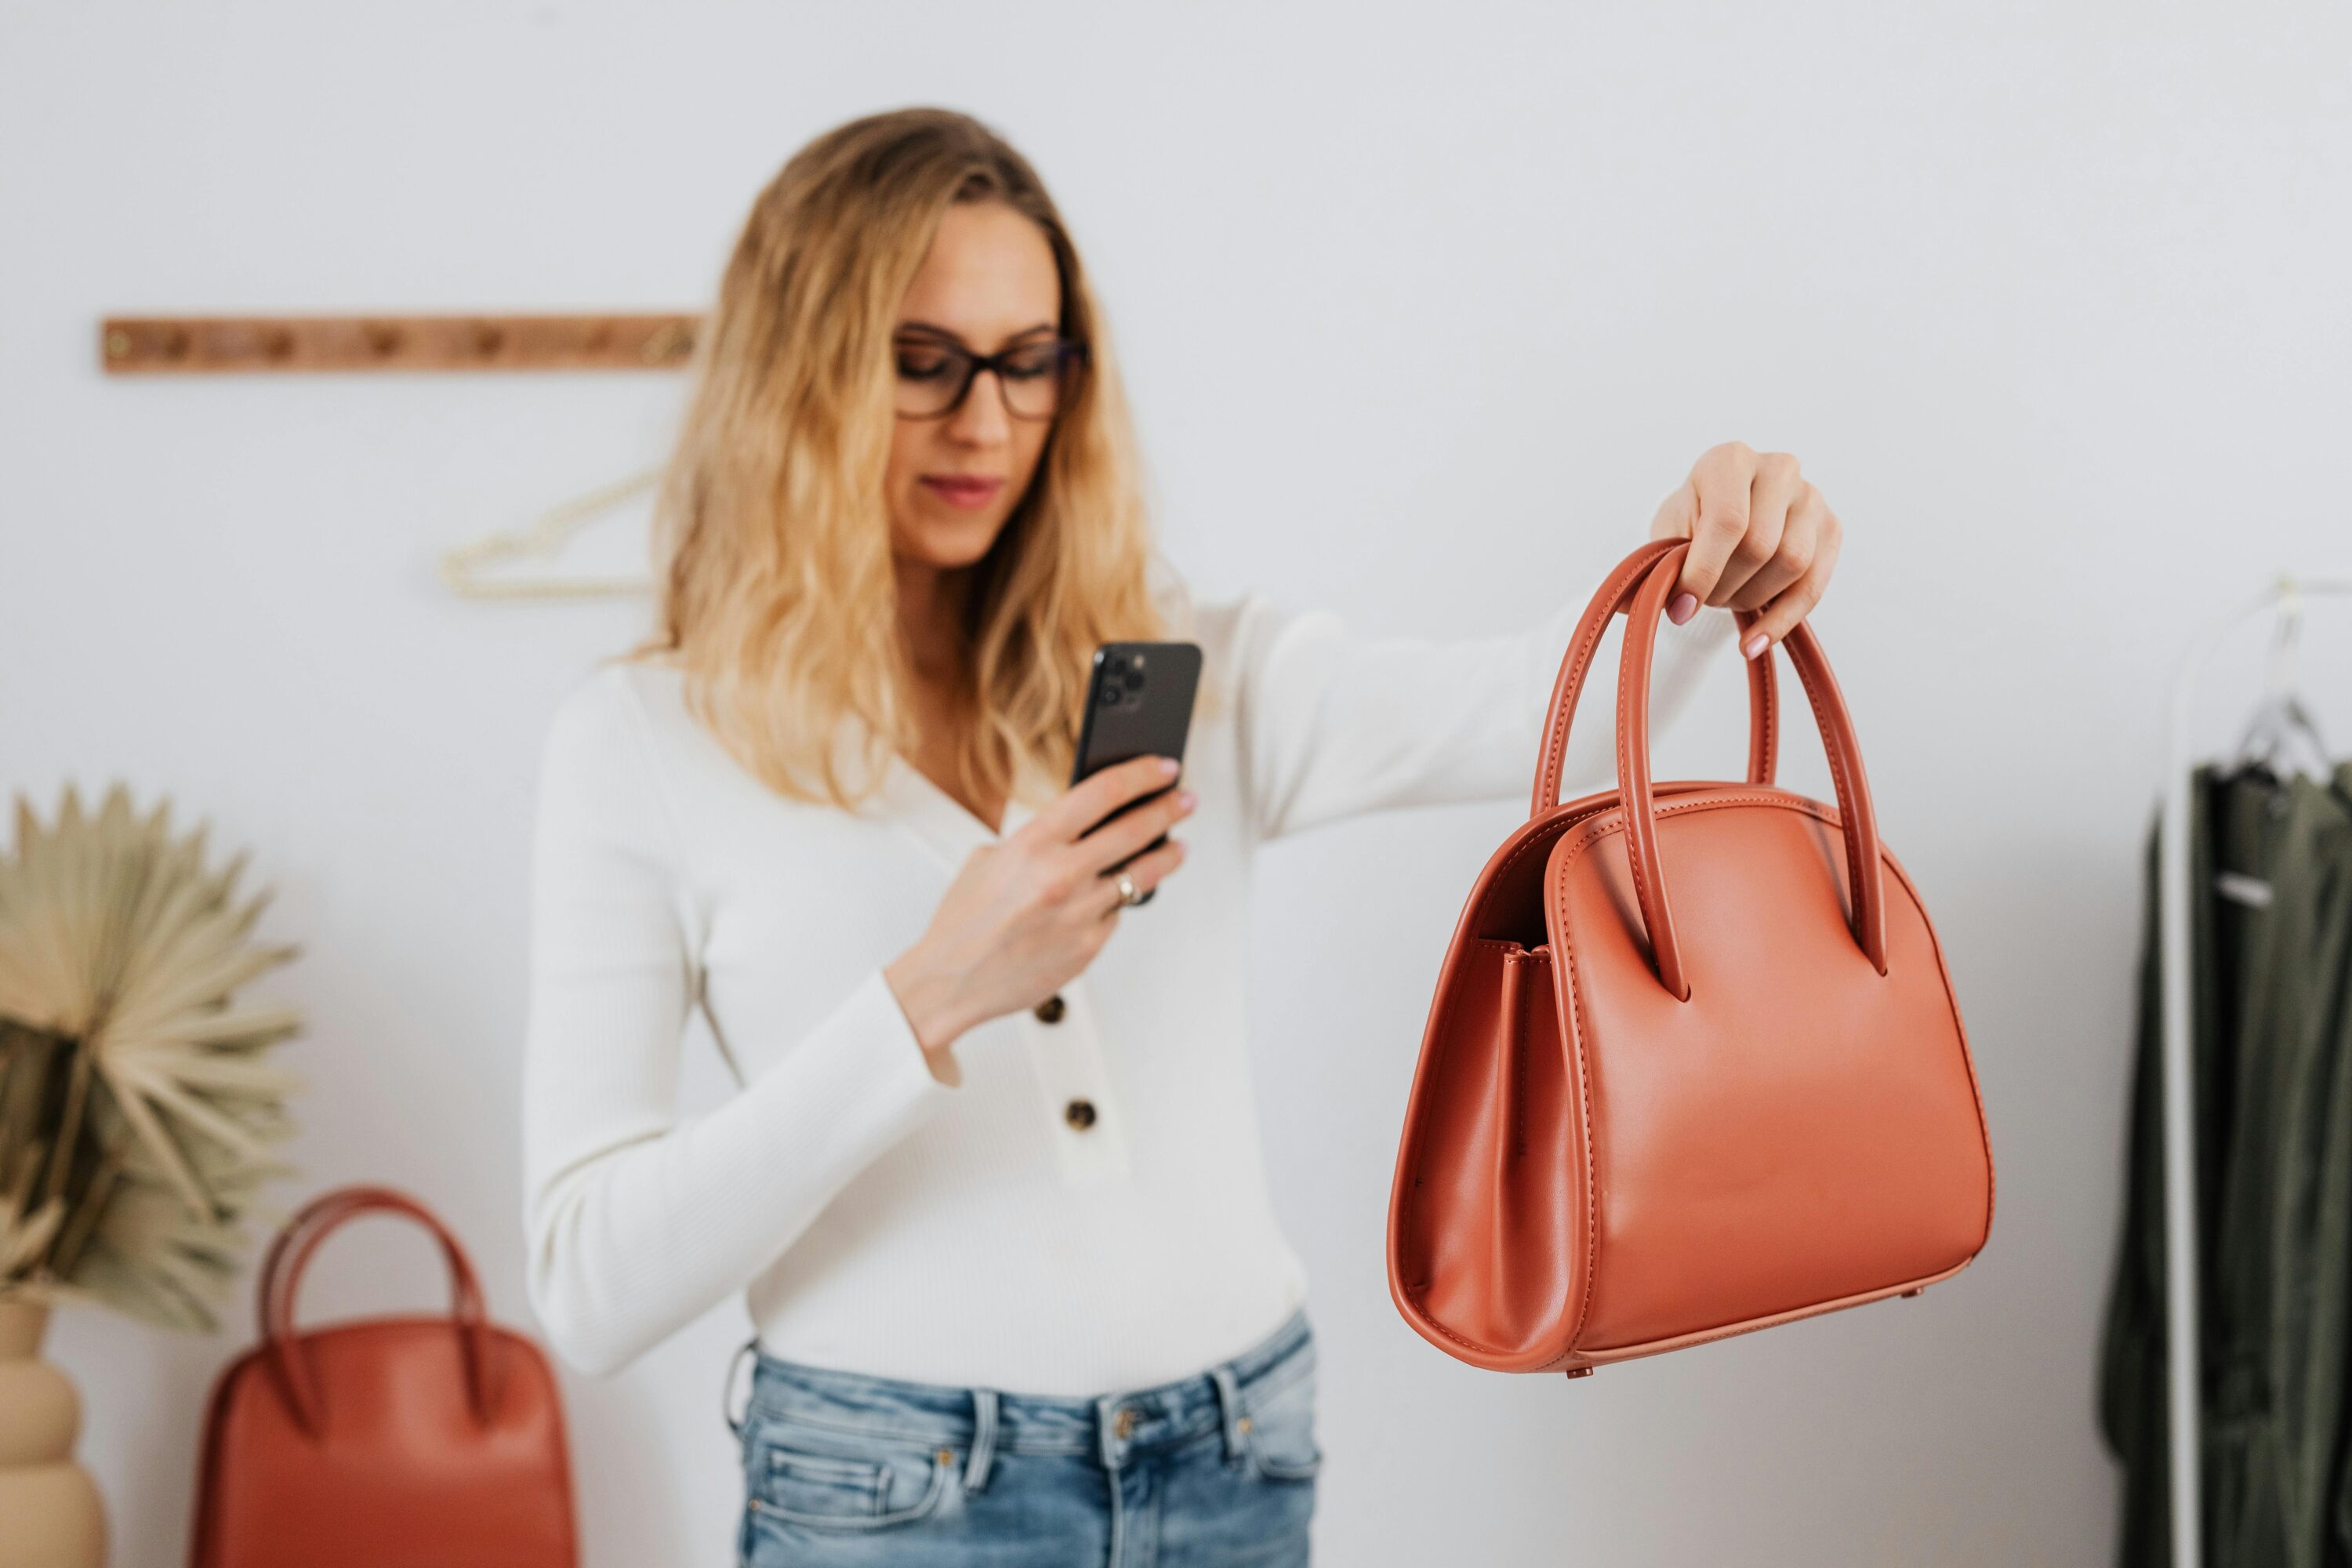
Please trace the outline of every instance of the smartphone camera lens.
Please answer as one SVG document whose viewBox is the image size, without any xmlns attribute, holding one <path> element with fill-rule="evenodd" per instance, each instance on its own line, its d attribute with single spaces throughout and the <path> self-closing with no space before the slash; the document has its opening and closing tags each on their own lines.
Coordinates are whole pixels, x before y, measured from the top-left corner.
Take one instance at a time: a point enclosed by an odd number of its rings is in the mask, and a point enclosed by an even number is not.
<svg viewBox="0 0 2352 1568">
<path fill-rule="evenodd" d="M 1141 654 L 1105 654 L 1101 662 L 1103 675 L 1100 701 L 1103 706 L 1129 709 L 1139 706 L 1145 678 Z"/>
</svg>

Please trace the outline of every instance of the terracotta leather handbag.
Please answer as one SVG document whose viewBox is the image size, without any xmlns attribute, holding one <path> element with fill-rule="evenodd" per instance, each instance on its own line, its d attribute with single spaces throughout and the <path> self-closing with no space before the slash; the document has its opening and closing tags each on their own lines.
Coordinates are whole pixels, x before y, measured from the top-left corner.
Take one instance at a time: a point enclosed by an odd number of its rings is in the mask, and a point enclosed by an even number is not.
<svg viewBox="0 0 2352 1568">
<path fill-rule="evenodd" d="M 1393 1304 L 1431 1344 L 1483 1369 L 1586 1374 L 1601 1363 L 1656 1353 L 1921 1289 L 1964 1268 L 1988 1239 L 1994 1190 L 1988 1136 L 1957 1004 L 1926 909 L 1902 868 L 1879 843 L 1855 731 L 1816 638 L 1801 622 L 1782 640 L 1818 721 L 1838 798 L 1835 808 L 1773 785 L 1779 716 L 1769 654 L 1748 661 L 1750 741 L 1747 782 L 1652 781 L 1648 751 L 1650 668 L 1659 616 L 1679 576 L 1688 542 L 1661 539 L 1635 550 L 1605 579 L 1562 661 L 1538 763 L 1530 816 L 1489 858 L 1465 902 L 1434 990 L 1400 1142 L 1388 1216 L 1388 1278 Z M 1558 803 L 1562 752 L 1594 647 L 1616 614 L 1629 615 L 1617 692 L 1617 788 Z"/>
<path fill-rule="evenodd" d="M 261 1341 L 229 1364 L 215 1384 L 205 1425 L 192 1555 L 195 1568 L 279 1568 L 331 1563 L 342 1568 L 571 1567 L 577 1561 L 568 1458 L 556 1385 L 543 1355 L 530 1341 L 489 1322 L 471 1262 L 448 1231 L 417 1201 L 388 1188 L 354 1187 L 331 1192 L 305 1206 L 275 1238 L 257 1287 Z M 453 1284 L 449 1315 L 367 1319 L 298 1332 L 292 1320 L 302 1271 L 328 1234 L 355 1215 L 379 1212 L 401 1215 L 427 1228 L 440 1244 Z"/>
</svg>

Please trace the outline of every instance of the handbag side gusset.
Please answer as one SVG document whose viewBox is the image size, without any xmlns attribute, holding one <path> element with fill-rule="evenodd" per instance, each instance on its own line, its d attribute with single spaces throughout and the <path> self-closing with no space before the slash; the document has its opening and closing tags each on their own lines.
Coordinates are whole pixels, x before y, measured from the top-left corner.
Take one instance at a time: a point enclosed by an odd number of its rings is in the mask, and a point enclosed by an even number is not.
<svg viewBox="0 0 2352 1568">
<path fill-rule="evenodd" d="M 1392 1184 L 1387 1238 L 1387 1269 L 1392 1303 L 1418 1333 L 1443 1351 L 1491 1371 L 1549 1371 L 1558 1345 L 1532 1352 L 1486 1343 L 1448 1326 L 1424 1301 L 1408 1253 L 1419 1241 L 1410 1196 L 1428 1177 L 1425 1115 L 1450 1052 L 1469 1034 L 1455 1025 L 1470 1005 L 1465 990 L 1482 967 L 1475 961 L 1482 948 L 1520 952 L 1549 966 L 1543 905 L 1546 853 L 1562 835 L 1617 805 L 1618 793 L 1612 789 L 1574 799 L 1518 825 L 1491 854 L 1467 895 L 1440 969 L 1412 1081 Z M 1721 786 L 1717 780 L 1663 781 L 1654 787 L 1661 799 Z"/>
</svg>

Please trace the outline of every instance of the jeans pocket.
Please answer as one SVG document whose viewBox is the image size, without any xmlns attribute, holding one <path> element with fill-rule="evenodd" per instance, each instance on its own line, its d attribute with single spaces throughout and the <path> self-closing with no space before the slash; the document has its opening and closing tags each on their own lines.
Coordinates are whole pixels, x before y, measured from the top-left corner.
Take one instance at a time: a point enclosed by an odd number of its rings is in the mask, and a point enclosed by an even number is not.
<svg viewBox="0 0 2352 1568">
<path fill-rule="evenodd" d="M 746 1430 L 747 1504 L 752 1519 L 807 1531 L 867 1533 L 909 1526 L 940 1512 L 958 1477 L 954 1450 L 909 1437 L 900 1438 L 778 1417 L 757 1417 Z"/>
<path fill-rule="evenodd" d="M 1324 1459 L 1316 1430 L 1316 1369 L 1311 1354 L 1299 1358 L 1303 1368 L 1295 1373 L 1279 1367 L 1244 1393 L 1245 1448 L 1251 1471 L 1261 1479 L 1275 1482 L 1297 1482 L 1314 1479 Z"/>
</svg>

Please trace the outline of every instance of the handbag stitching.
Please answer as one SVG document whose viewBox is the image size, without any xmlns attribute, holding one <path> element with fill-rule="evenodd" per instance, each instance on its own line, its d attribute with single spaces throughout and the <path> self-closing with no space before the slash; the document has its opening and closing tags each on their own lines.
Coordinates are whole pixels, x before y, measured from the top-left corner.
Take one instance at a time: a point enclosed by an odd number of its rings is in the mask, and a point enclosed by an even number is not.
<svg viewBox="0 0 2352 1568">
<path fill-rule="evenodd" d="M 1490 1346 L 1468 1339 L 1452 1331 L 1433 1319 L 1426 1319 L 1424 1314 L 1424 1320 L 1429 1326 L 1448 1339 L 1469 1349 L 1489 1355 L 1503 1353 L 1498 1347 Z"/>
<path fill-rule="evenodd" d="M 1798 667 L 1799 682 L 1815 716 L 1816 727 L 1820 733 L 1835 779 L 1844 780 L 1851 786 L 1853 781 L 1848 777 L 1843 753 L 1813 689 L 1813 682 L 1805 679 L 1802 668 Z M 1845 844 L 1854 921 L 1860 923 L 1864 870 L 1857 846 L 1853 837 L 1847 836 Z"/>
<path fill-rule="evenodd" d="M 1527 855 L 1538 848 L 1548 848 L 1560 834 L 1603 813 L 1618 809 L 1617 791 L 1610 791 L 1598 802 L 1579 807 L 1565 804 L 1553 806 L 1554 816 L 1542 818 L 1505 860 L 1484 878 L 1474 892 L 1490 889 Z M 1508 938 L 1472 937 L 1471 942 L 1510 942 Z"/>
<path fill-rule="evenodd" d="M 1659 921 L 1649 895 L 1648 883 L 1643 879 L 1638 837 L 1628 826 L 1626 832 L 1626 848 L 1637 898 L 1651 946 L 1654 965 L 1659 965 L 1660 954 L 1657 941 Z M 1630 748 L 1624 711 L 1625 704 L 1621 696 L 1617 719 L 1617 739 L 1621 784 L 1630 774 Z"/>
<path fill-rule="evenodd" d="M 1549 722 L 1542 772 L 1542 805 L 1548 807 L 1556 803 L 1566 732 L 1573 720 L 1574 705 L 1570 704 L 1559 722 Z M 1613 618 L 1613 601 L 1611 617 L 1603 617 L 1596 624 L 1589 619 L 1581 627 L 1576 647 L 1574 689 L 1580 698 L 1584 667 L 1609 618 Z M 1601 594 L 1610 593 L 1610 584 L 1604 584 Z"/>
<path fill-rule="evenodd" d="M 1532 988 L 1521 977 L 1512 984 L 1512 1004 L 1510 1066 L 1511 1099 L 1506 1130 L 1509 1160 L 1525 1158 L 1526 1075 L 1528 1052 L 1524 1046 L 1528 1002 Z M 1549 984 L 1549 952 L 1539 956 L 1523 947 L 1518 953 L 1504 955 L 1507 973 L 1510 966 L 1536 963 L 1543 964 Z"/>
<path fill-rule="evenodd" d="M 1570 705 L 1560 721 L 1550 724 L 1548 731 L 1543 770 L 1544 786 L 1541 792 L 1546 807 L 1556 804 L 1567 732 L 1573 721 L 1574 705 Z M 1606 626 L 1605 618 L 1597 625 L 1588 624 L 1578 639 L 1573 686 L 1576 695 L 1580 698 L 1585 670 L 1591 653 Z"/>
<path fill-rule="evenodd" d="M 1637 1358 L 1657 1345 L 1670 1343 L 1675 1348 L 1687 1348 L 1880 1300 L 1952 1278 L 1974 1261 L 1974 1252 L 1957 1265 L 1936 1273 L 1874 1288 L 1855 1295 L 1808 1305 L 1685 1335 L 1673 1335 L 1604 1351 L 1581 1358 L 1581 1364 L 1595 1366 Z M 1571 1357 L 1565 1356 L 1537 1371 L 1548 1371 Z"/>
<path fill-rule="evenodd" d="M 1555 805 L 1556 817 L 1547 818 L 1515 848 L 1512 853 L 1484 882 L 1489 889 L 1531 851 L 1540 848 L 1548 849 L 1561 833 L 1590 820 L 1595 816 L 1618 808 L 1613 791 L 1610 792 L 1612 797 L 1578 809 Z M 1473 938 L 1475 942 L 1506 941 L 1509 939 Z"/>
<path fill-rule="evenodd" d="M 1997 1189 L 1997 1173 L 1990 1149 L 1989 1122 L 1984 1113 L 1981 1093 L 1956 994 L 1932 921 L 1924 921 L 1960 1044 L 1963 1067 L 1967 1072 L 1977 1115 L 1987 1180 L 1985 1225 L 1977 1247 L 1979 1251 L 1989 1240 Z M 1924 902 L 1902 868 L 1882 846 L 1882 864 L 1893 873 L 1925 917 Z"/>
<path fill-rule="evenodd" d="M 1572 941 L 1564 921 L 1565 899 L 1562 900 L 1563 920 L 1560 930 L 1561 970 L 1567 976 L 1572 1024 L 1571 1046 L 1577 1068 L 1579 1091 L 1576 1115 L 1583 1157 L 1587 1225 L 1586 1228 L 1587 1256 L 1581 1280 L 1577 1317 L 1568 1334 L 1566 1352 L 1572 1354 L 1590 1308 L 1597 1263 L 1597 1209 L 1593 1142 L 1589 1116 L 1590 1096 L 1583 1042 L 1584 1026 L 1581 1016 L 1580 995 L 1573 979 Z"/>
<path fill-rule="evenodd" d="M 1623 597 L 1624 586 L 1649 565 L 1651 561 L 1631 559 L 1622 563 L 1593 597 L 1596 604 L 1605 595 L 1611 602 L 1609 612 L 1588 624 L 1577 641 L 1574 689 L 1580 699 L 1591 652 L 1614 616 L 1617 601 Z M 1573 720 L 1576 703 L 1570 703 L 1559 722 L 1550 723 L 1547 736 L 1543 772 L 1542 805 L 1548 808 L 1556 805 L 1567 731 Z M 1672 542 L 1665 542 L 1667 550 L 1672 548 Z"/>
<path fill-rule="evenodd" d="M 1685 540 L 1654 541 L 1664 547 L 1645 558 L 1637 555 L 1622 563 L 1594 595 L 1594 603 L 1606 596 L 1612 600 L 1610 613 L 1582 630 L 1575 647 L 1574 679 L 1569 687 L 1580 699 L 1592 650 L 1615 614 L 1630 583 Z M 1563 722 L 1549 722 L 1538 797 L 1538 810 L 1557 805 L 1567 732 L 1578 704 L 1570 703 Z M 1768 763 L 1777 751 L 1777 700 L 1773 685 L 1768 681 L 1761 684 L 1762 732 L 1768 773 L 1772 771 Z"/>
<path fill-rule="evenodd" d="M 1633 871 L 1637 900 L 1642 910 L 1654 964 L 1664 981 L 1664 960 L 1657 937 L 1663 925 L 1664 890 L 1661 880 L 1654 909 L 1649 884 L 1643 878 L 1638 837 L 1629 826 L 1626 834 L 1626 847 Z M 1639 598 L 1630 613 L 1626 648 L 1621 653 L 1622 668 L 1616 724 L 1621 791 L 1632 773 L 1627 691 L 1634 663 L 1628 656 L 1632 652 L 1633 617 L 1639 611 Z M 1680 974 L 1679 940 L 1668 938 L 1675 952 L 1675 969 Z M 1647 670 L 1643 670 L 1642 701 L 1646 718 Z M 1651 623 L 1652 642 L 1654 647 L 1654 618 Z M 1647 649 L 1643 663 L 1649 661 Z"/>
</svg>

